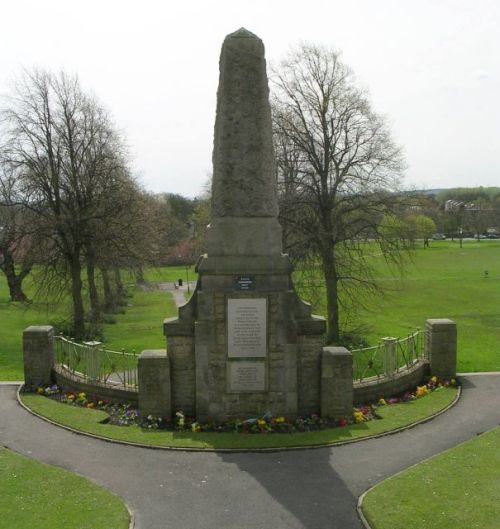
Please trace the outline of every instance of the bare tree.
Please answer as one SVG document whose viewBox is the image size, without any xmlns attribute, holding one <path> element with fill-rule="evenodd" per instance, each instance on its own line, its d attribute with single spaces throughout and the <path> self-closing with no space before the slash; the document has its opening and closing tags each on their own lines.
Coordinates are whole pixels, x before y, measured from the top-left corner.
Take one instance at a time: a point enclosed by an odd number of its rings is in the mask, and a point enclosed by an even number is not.
<svg viewBox="0 0 500 529">
<path fill-rule="evenodd" d="M 15 195 L 15 180 L 6 167 L 2 166 L 0 176 L 0 269 L 6 277 L 11 301 L 24 302 L 28 300 L 22 286 L 23 281 L 30 272 L 34 263 L 34 250 L 33 239 L 30 235 L 29 219 L 23 213 L 23 209 L 13 203 Z"/>
<path fill-rule="evenodd" d="M 377 239 L 385 255 L 392 259 L 398 259 L 395 249 L 399 241 L 384 238 L 379 232 L 380 221 L 391 206 L 390 190 L 395 189 L 403 166 L 401 149 L 393 143 L 384 119 L 373 111 L 365 94 L 355 85 L 352 73 L 335 51 L 312 45 L 302 45 L 275 68 L 272 78 L 272 93 L 273 121 L 278 172 L 282 193 L 281 216 L 285 228 L 286 244 L 296 249 L 300 257 L 311 256 L 313 261 L 319 259 L 326 289 L 326 302 L 328 329 L 327 342 L 339 342 L 341 335 L 339 315 L 341 302 L 340 285 L 346 298 L 358 297 L 360 287 L 376 290 L 377 284 L 367 254 L 366 239 Z"/>
<path fill-rule="evenodd" d="M 103 205 L 122 187 L 125 161 L 123 143 L 115 130 L 107 113 L 94 98 L 84 93 L 77 78 L 63 73 L 57 75 L 44 71 L 37 70 L 25 73 L 2 115 L 6 142 L 2 149 L 3 163 L 8 165 L 15 174 L 17 183 L 17 203 L 31 212 L 36 218 L 37 238 L 50 240 L 53 250 L 50 264 L 69 277 L 73 314 L 73 334 L 80 339 L 85 333 L 82 287 L 82 265 L 85 248 L 96 232 L 96 224 L 108 220 L 108 214 Z"/>
</svg>

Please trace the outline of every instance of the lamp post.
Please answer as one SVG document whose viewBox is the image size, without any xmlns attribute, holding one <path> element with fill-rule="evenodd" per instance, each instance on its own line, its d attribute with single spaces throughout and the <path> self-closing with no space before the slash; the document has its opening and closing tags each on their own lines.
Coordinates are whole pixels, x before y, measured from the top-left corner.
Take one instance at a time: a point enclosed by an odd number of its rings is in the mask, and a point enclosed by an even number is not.
<svg viewBox="0 0 500 529">
<path fill-rule="evenodd" d="M 462 248 L 463 232 L 462 226 L 460 226 L 459 229 L 459 238 L 460 248 Z"/>
</svg>

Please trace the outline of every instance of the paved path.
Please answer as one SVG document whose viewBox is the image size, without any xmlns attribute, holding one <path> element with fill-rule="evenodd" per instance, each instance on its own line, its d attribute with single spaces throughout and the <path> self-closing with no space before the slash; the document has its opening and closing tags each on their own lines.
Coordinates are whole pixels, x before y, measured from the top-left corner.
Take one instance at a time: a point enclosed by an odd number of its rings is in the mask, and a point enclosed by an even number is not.
<svg viewBox="0 0 500 529">
<path fill-rule="evenodd" d="M 357 517 L 355 507 L 358 496 L 373 484 L 413 464 L 442 451 L 493 427 L 500 423 L 500 374 L 463 376 L 464 394 L 456 406 L 438 418 L 399 434 L 331 448 L 269 453 L 192 453 L 146 449 L 115 444 L 80 436 L 51 425 L 31 415 L 18 404 L 15 397 L 16 387 L 0 386 L 0 444 L 36 459 L 85 475 L 121 496 L 136 514 L 136 529 L 358 529 L 362 527 Z"/>
</svg>

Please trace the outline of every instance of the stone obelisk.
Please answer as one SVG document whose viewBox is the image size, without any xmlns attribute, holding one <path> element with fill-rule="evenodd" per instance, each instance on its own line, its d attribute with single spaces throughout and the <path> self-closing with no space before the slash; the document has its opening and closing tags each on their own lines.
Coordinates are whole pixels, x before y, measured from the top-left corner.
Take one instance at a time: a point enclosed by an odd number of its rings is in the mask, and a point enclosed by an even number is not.
<svg viewBox="0 0 500 529">
<path fill-rule="evenodd" d="M 274 161 L 269 93 L 263 43 L 259 38 L 243 28 L 225 38 L 221 53 L 219 86 L 217 97 L 217 110 L 214 136 L 212 202 L 212 218 L 207 240 L 209 256 L 230 256 L 281 255 L 281 229 L 277 220 L 278 208 Z"/>
<path fill-rule="evenodd" d="M 263 42 L 256 36 L 243 28 L 226 37 L 222 45 L 213 156 L 212 217 L 207 232 L 207 254 L 201 257 L 198 266 L 199 279 L 195 292 L 188 303 L 179 309 L 179 318 L 164 321 L 170 367 L 173 408 L 195 416 L 201 421 L 257 416 L 268 412 L 289 417 L 320 411 L 321 357 L 325 324 L 324 319 L 311 316 L 310 307 L 299 299 L 293 288 L 289 258 L 282 254 L 281 230 L 278 220 L 277 184 L 275 175 L 269 93 Z"/>
</svg>

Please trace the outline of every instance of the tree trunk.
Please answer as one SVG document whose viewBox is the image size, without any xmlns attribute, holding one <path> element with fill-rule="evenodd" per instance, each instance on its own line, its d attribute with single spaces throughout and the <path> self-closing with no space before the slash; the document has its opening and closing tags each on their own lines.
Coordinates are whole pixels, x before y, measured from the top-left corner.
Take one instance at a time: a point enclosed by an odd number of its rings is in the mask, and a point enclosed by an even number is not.
<svg viewBox="0 0 500 529">
<path fill-rule="evenodd" d="M 113 271 L 114 273 L 114 279 L 116 287 L 116 301 L 118 305 L 119 305 L 123 304 L 125 293 L 121 277 L 121 275 L 119 267 L 114 267 Z"/>
<path fill-rule="evenodd" d="M 144 273 L 144 270 L 142 265 L 138 265 L 136 269 L 136 282 L 139 286 L 140 285 L 145 283 Z"/>
<path fill-rule="evenodd" d="M 87 260 L 86 267 L 88 283 L 90 304 L 91 310 L 91 321 L 96 322 L 100 320 L 100 305 L 98 291 L 96 286 L 95 275 L 95 269 L 94 256 L 91 252 L 87 252 Z"/>
<path fill-rule="evenodd" d="M 12 302 L 25 302 L 29 300 L 22 290 L 22 281 L 27 276 L 31 269 L 31 266 L 23 266 L 19 274 L 16 275 L 14 260 L 11 253 L 7 250 L 2 250 L 3 262 L 1 268 L 6 277 L 9 290 L 10 298 Z"/>
<path fill-rule="evenodd" d="M 327 313 L 327 331 L 326 344 L 338 343 L 340 337 L 338 300 L 338 277 L 335 263 L 333 247 L 329 247 L 324 250 L 322 255 L 323 267 L 326 289 Z"/>
<path fill-rule="evenodd" d="M 78 253 L 72 256 L 69 263 L 70 264 L 71 282 L 71 291 L 73 307 L 73 334 L 76 339 L 80 340 L 85 337 L 84 308 L 82 293 L 81 265 Z"/>
<path fill-rule="evenodd" d="M 107 269 L 101 267 L 100 269 L 103 281 L 104 301 L 104 308 L 107 313 L 113 312 L 114 308 L 114 300 L 109 274 Z"/>
</svg>

